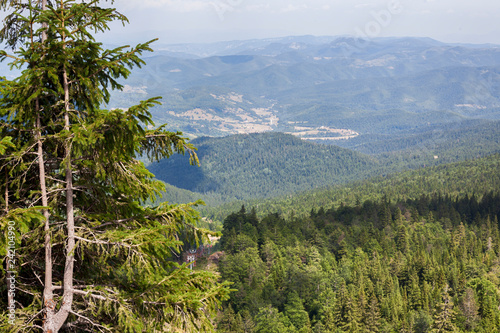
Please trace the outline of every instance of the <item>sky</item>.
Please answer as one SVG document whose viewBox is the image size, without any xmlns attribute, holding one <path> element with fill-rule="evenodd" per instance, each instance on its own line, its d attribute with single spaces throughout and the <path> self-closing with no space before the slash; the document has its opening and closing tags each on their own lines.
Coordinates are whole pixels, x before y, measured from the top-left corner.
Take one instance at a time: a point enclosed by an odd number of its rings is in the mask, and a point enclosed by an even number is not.
<svg viewBox="0 0 500 333">
<path fill-rule="evenodd" d="M 400 36 L 430 37 L 444 42 L 465 43 L 489 43 L 500 44 L 500 0 L 116 0 L 113 5 L 130 19 L 130 23 L 125 28 L 117 24 L 112 26 L 112 30 L 99 38 L 106 43 L 134 43 L 156 38 L 160 39 L 159 44 L 192 43 L 303 35 L 331 36 L 348 35 L 366 38 Z M 4 16 L 0 12 L 0 20 Z"/>
<path fill-rule="evenodd" d="M 500 44 L 500 0 L 302 0 L 123 0 L 117 0 L 114 5 L 131 20 L 127 27 L 116 26 L 105 37 L 106 41 L 129 42 L 159 37 L 161 44 L 222 41 L 229 40 L 276 37 L 295 35 L 350 35 L 367 38 L 395 36 L 409 36 L 430 37 L 444 42 L 467 43 L 489 43 Z"/>
</svg>

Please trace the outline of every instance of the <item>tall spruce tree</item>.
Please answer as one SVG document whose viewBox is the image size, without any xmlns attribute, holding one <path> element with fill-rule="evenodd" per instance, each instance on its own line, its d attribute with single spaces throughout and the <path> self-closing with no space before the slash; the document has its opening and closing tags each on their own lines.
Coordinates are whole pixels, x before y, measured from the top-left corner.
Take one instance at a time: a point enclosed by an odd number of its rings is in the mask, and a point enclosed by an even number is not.
<svg viewBox="0 0 500 333">
<path fill-rule="evenodd" d="M 94 33 L 107 31 L 109 22 L 116 20 L 124 23 L 128 20 L 114 9 L 101 7 L 100 0 L 20 1 L 0 0 L 0 7 L 9 11 L 0 34 L 0 39 L 13 48 L 12 54 L 1 51 L 0 60 L 13 59 L 12 65 L 22 69 L 22 74 L 13 81 L 2 79 L 0 95 L 1 154 L 0 167 L 4 206 L 0 222 L 5 231 L 8 225 L 15 225 L 16 241 L 17 294 L 11 301 L 17 309 L 15 326 L 4 319 L 0 325 L 2 331 L 39 329 L 45 332 L 73 331 L 150 332 L 154 331 L 193 332 L 213 330 L 212 317 L 220 303 L 228 294 L 228 285 L 219 283 L 217 274 L 206 272 L 194 272 L 172 260 L 173 255 L 181 250 L 180 234 L 186 235 L 190 242 L 199 242 L 208 232 L 195 226 L 199 218 L 193 207 L 196 203 L 180 205 L 163 204 L 157 207 L 144 206 L 144 202 L 155 199 L 164 188 L 136 157 L 142 155 L 157 160 L 179 153 L 189 152 L 191 163 L 197 163 L 194 147 L 179 133 L 167 132 L 163 126 L 155 129 L 148 109 L 158 103 L 158 98 L 151 98 L 127 109 L 104 110 L 99 107 L 110 100 L 109 89 L 121 89 L 118 79 L 128 77 L 131 68 L 144 64 L 139 55 L 150 50 L 150 42 L 132 47 L 121 47 L 107 51 L 94 38 Z M 4 257 L 8 237 L 6 232 L 1 239 L 1 253 Z"/>
<path fill-rule="evenodd" d="M 449 294 L 449 288 L 446 284 L 441 294 L 443 300 L 437 306 L 436 312 L 434 318 L 434 322 L 433 327 L 431 332 L 437 332 L 435 333 L 446 332 L 457 332 L 458 330 L 453 322 L 455 318 L 454 309 L 454 305 L 452 300 Z"/>
</svg>

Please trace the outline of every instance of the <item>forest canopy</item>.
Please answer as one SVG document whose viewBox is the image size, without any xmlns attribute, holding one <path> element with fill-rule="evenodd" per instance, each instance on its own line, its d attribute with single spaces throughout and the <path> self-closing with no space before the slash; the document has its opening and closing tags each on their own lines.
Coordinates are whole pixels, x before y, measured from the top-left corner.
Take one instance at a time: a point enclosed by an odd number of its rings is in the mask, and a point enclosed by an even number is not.
<svg viewBox="0 0 500 333">
<path fill-rule="evenodd" d="M 230 214 L 225 220 L 221 246 L 225 253 L 219 264 L 222 277 L 233 282 L 236 288 L 219 319 L 218 329 L 222 332 L 495 332 L 500 329 L 500 234 L 498 221 L 500 214 L 500 193 L 488 192 L 479 200 L 477 196 L 469 196 L 459 199 L 446 195 L 423 195 L 416 200 L 396 201 L 387 200 L 365 201 L 356 205 L 341 205 L 337 208 L 312 210 L 308 216 L 284 218 L 278 214 L 270 214 L 262 218 L 257 218 L 255 210 L 247 211 L 244 206 L 239 212 Z"/>
</svg>

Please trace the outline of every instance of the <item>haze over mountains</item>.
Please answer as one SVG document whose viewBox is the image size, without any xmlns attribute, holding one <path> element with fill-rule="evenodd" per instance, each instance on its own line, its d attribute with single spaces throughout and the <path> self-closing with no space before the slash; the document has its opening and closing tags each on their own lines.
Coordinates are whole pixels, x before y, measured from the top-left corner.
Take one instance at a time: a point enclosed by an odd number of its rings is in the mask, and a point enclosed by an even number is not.
<svg viewBox="0 0 500 333">
<path fill-rule="evenodd" d="M 347 37 L 320 37 L 304 36 L 272 39 L 167 46 L 147 59 L 147 65 L 142 69 L 133 72 L 123 92 L 115 95 L 111 106 L 118 107 L 147 96 L 164 96 L 164 104 L 152 110 L 158 122 L 166 122 L 192 136 L 221 136 L 231 134 L 276 130 L 299 134 L 306 137 L 336 137 L 346 136 L 329 129 L 346 129 L 360 134 L 392 134 L 428 125 L 440 125 L 472 119 L 500 119 L 500 47 L 492 45 L 452 45 L 425 38 L 382 38 L 365 41 Z M 386 118 L 392 119 L 389 126 Z"/>
<path fill-rule="evenodd" d="M 482 156 L 500 151 L 500 46 L 447 44 L 428 38 L 381 38 L 362 40 L 349 37 L 324 37 L 303 36 L 256 40 L 220 42 L 209 44 L 185 44 L 162 46 L 146 60 L 144 69 L 133 71 L 122 92 L 114 94 L 110 107 L 124 107 L 147 97 L 163 96 L 163 105 L 151 109 L 157 124 L 168 123 L 171 130 L 179 130 L 193 138 L 204 136 L 223 136 L 260 132 L 279 131 L 312 141 L 340 146 L 375 156 L 377 163 L 349 176 L 339 174 L 335 180 L 331 176 L 302 175 L 292 191 L 318 186 L 309 179 L 324 179 L 320 183 L 324 185 L 372 174 L 375 166 L 379 173 L 456 161 Z M 205 166 L 195 172 L 197 188 L 190 186 L 194 182 L 186 180 L 193 169 L 184 167 L 175 159 L 161 165 L 176 165 L 172 170 L 186 182 L 174 181 L 176 187 L 208 193 L 222 187 L 229 197 L 268 196 L 288 190 L 290 186 L 278 189 L 286 178 L 265 183 L 268 187 L 249 182 L 257 187 L 232 192 L 218 182 L 224 181 Z M 244 158 L 242 151 L 260 151 L 257 146 L 270 147 L 276 138 L 268 134 L 252 141 L 245 137 L 233 140 L 250 144 L 242 150 L 229 144 L 232 139 L 198 141 L 202 163 L 225 163 L 209 153 L 227 144 L 226 157 L 235 160 Z M 272 170 L 276 165 L 261 163 L 256 170 L 237 169 L 225 173 L 232 184 L 243 184 L 230 174 L 255 178 L 259 170 Z M 156 175 L 170 175 L 163 180 L 172 182 L 172 172 L 161 170 L 162 166 L 152 166 Z M 316 150 L 312 155 L 321 153 L 317 145 L 300 148 Z M 342 160 L 345 152 L 337 152 Z"/>
</svg>

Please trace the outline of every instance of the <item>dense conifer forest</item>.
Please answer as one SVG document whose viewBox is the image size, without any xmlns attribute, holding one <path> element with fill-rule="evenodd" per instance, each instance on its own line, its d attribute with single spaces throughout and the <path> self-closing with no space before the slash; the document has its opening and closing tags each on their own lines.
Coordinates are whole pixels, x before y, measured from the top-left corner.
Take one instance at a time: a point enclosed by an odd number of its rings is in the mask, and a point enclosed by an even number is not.
<svg viewBox="0 0 500 333">
<path fill-rule="evenodd" d="M 236 200 L 246 200 L 295 195 L 295 193 L 336 184 L 343 184 L 364 179 L 387 175 L 411 169 L 420 169 L 427 167 L 474 159 L 500 152 L 500 122 L 472 122 L 466 127 L 432 130 L 404 137 L 394 136 L 393 140 L 372 138 L 372 144 L 362 144 L 355 138 L 337 142 L 349 148 L 305 141 L 288 134 L 274 132 L 233 135 L 222 138 L 199 138 L 192 141 L 195 146 L 201 163 L 200 167 L 187 167 L 184 156 L 175 156 L 148 165 L 148 169 L 159 179 L 171 185 L 162 200 L 181 203 L 202 198 L 211 206 Z"/>
<path fill-rule="evenodd" d="M 234 290 L 220 315 L 218 329 L 222 332 L 497 332 L 500 328 L 500 237 L 498 220 L 500 216 L 500 194 L 495 191 L 457 198 L 446 194 L 423 195 L 416 199 L 400 200 L 368 200 L 352 205 L 341 205 L 335 208 L 312 210 L 308 216 L 283 218 L 280 214 L 270 214 L 262 218 L 257 217 L 255 210 L 247 211 L 244 207 L 225 218 L 221 246 L 225 254 L 220 262 L 219 267 L 223 279 L 234 282 Z"/>
<path fill-rule="evenodd" d="M 222 205 L 202 207 L 200 209 L 203 215 L 214 221 L 222 221 L 227 215 L 238 210 L 244 204 L 248 206 L 257 208 L 257 214 L 261 217 L 270 213 L 278 213 L 286 217 L 294 214 L 300 216 L 306 215 L 313 209 L 317 210 L 321 207 L 327 209 L 341 204 L 354 205 L 359 201 L 371 200 L 376 202 L 384 197 L 388 197 L 394 200 L 403 199 L 415 199 L 424 194 L 442 193 L 457 197 L 490 191 L 496 191 L 500 186 L 500 155 L 496 154 L 486 157 L 396 173 L 348 183 L 320 188 L 313 190 L 266 199 L 228 202 Z M 183 192 L 183 197 L 175 188 L 170 188 L 171 193 L 179 193 L 179 199 L 195 198 L 196 194 Z M 207 203 L 212 203 L 210 196 L 205 196 Z"/>
<path fill-rule="evenodd" d="M 351 150 L 332 145 L 324 145 L 307 142 L 291 135 L 271 132 L 230 136 L 223 138 L 201 138 L 191 141 L 198 149 L 197 153 L 201 163 L 200 168 L 190 168 L 186 166 L 185 159 L 181 155 L 150 164 L 148 168 L 159 179 L 180 188 L 214 197 L 220 197 L 227 201 L 242 199 L 271 197 L 366 177 L 376 172 L 380 164 L 374 158 Z"/>
</svg>

